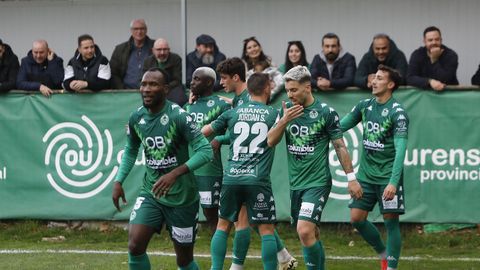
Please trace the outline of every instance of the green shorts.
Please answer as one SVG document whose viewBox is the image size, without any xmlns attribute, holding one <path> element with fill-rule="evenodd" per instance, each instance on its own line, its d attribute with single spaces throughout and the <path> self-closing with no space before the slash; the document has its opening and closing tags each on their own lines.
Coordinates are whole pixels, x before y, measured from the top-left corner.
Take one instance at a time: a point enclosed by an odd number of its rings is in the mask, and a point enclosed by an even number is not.
<svg viewBox="0 0 480 270">
<path fill-rule="evenodd" d="M 404 199 L 404 192 L 403 183 L 398 185 L 395 197 L 389 201 L 385 201 L 383 198 L 383 192 L 387 185 L 381 185 L 368 183 L 363 181 L 359 181 L 360 184 L 363 190 L 363 194 L 362 198 L 358 200 L 350 199 L 349 208 L 354 208 L 361 209 L 367 211 L 372 211 L 376 203 L 378 203 L 380 210 L 380 214 L 391 213 L 405 214 Z"/>
<path fill-rule="evenodd" d="M 222 185 L 220 200 L 219 217 L 235 223 L 238 219 L 238 215 L 241 208 L 242 204 L 246 205 L 248 215 L 250 224 L 272 224 L 276 222 L 276 218 L 275 203 L 271 186 L 247 185 Z"/>
<path fill-rule="evenodd" d="M 197 231 L 198 211 L 198 200 L 190 205 L 182 207 L 171 207 L 158 203 L 150 194 L 145 194 L 138 197 L 130 215 L 130 224 L 142 224 L 154 228 L 159 234 L 164 223 L 165 224 L 172 240 L 181 245 L 192 245 L 195 241 Z"/>
<path fill-rule="evenodd" d="M 298 221 L 299 220 L 304 220 L 312 222 L 318 226 L 320 225 L 321 217 L 324 208 L 329 196 L 331 189 L 331 185 L 327 186 L 317 187 L 298 190 L 294 190 L 290 192 L 291 206 L 291 222 L 295 227 Z"/>
<path fill-rule="evenodd" d="M 202 208 L 218 208 L 221 189 L 222 183 L 222 176 L 195 176 L 196 181 L 199 192 L 200 198 L 200 204 Z"/>
</svg>

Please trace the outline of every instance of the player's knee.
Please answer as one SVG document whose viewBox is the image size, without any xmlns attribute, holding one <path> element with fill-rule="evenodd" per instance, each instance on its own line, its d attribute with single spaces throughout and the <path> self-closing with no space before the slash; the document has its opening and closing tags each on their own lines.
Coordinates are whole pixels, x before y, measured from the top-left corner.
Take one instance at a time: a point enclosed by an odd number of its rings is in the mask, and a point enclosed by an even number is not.
<svg viewBox="0 0 480 270">
<path fill-rule="evenodd" d="M 297 232 L 299 237 L 302 242 L 307 242 L 311 239 L 315 239 L 315 234 L 316 232 L 310 228 L 305 226 L 297 226 Z"/>
<path fill-rule="evenodd" d="M 146 245 L 137 241 L 133 240 L 129 240 L 128 245 L 128 250 L 131 255 L 137 256 L 145 253 L 146 251 Z"/>
</svg>

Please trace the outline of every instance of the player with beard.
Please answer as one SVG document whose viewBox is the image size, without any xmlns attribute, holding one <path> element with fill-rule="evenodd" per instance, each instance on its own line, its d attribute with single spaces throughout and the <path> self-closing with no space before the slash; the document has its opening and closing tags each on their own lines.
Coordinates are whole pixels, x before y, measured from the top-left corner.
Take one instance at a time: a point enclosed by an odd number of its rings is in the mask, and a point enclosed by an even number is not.
<svg viewBox="0 0 480 270">
<path fill-rule="evenodd" d="M 193 258 L 193 250 L 197 227 L 199 195 L 194 176 L 192 172 L 210 161 L 213 154 L 207 139 L 203 136 L 189 114 L 176 104 L 165 99 L 168 92 L 168 77 L 164 70 L 153 68 L 144 73 L 140 87 L 143 105 L 132 113 L 129 120 L 127 131 L 127 141 L 119 170 L 113 185 L 112 199 L 116 208 L 120 211 L 119 199 L 126 205 L 125 195 L 122 185 L 128 174 L 134 165 L 140 145 L 143 145 L 146 161 L 146 170 L 141 191 L 133 207 L 130 217 L 128 251 L 129 249 L 129 269 L 134 270 L 151 268 L 149 259 L 146 253 L 147 246 L 154 233 L 160 233 L 162 226 L 165 224 L 172 240 L 179 269 L 199 269 Z M 194 153 L 189 159 L 188 146 L 193 149 Z"/>
<path fill-rule="evenodd" d="M 442 44 L 441 30 L 434 26 L 430 26 L 425 29 L 423 33 L 423 41 L 425 46 L 419 48 L 412 53 L 410 58 L 407 76 L 407 84 L 424 89 L 432 89 L 436 91 L 441 91 L 445 89 L 446 85 L 458 85 L 459 83 L 456 76 L 458 65 L 458 56 L 455 51 Z"/>
<path fill-rule="evenodd" d="M 204 125 L 209 124 L 223 113 L 231 108 L 230 104 L 216 95 L 213 95 L 213 88 L 216 77 L 215 71 L 207 67 L 200 67 L 194 71 L 191 84 L 191 92 L 196 98 L 192 104 L 186 104 L 185 109 L 192 117 L 200 130 Z M 208 225 L 214 234 L 218 220 L 218 207 L 222 181 L 223 170 L 220 152 L 216 150 L 213 161 L 194 171 L 197 185 L 199 189 L 200 203 Z M 212 140 L 213 136 L 207 139 Z"/>
<path fill-rule="evenodd" d="M 343 50 L 342 46 L 341 46 L 339 37 L 333 33 L 326 33 L 322 39 L 322 52 L 314 56 L 311 65 L 311 85 L 320 90 L 325 91 L 336 89 L 343 89 L 353 85 L 356 69 L 356 65 L 354 56 Z"/>
<path fill-rule="evenodd" d="M 325 252 L 319 237 L 319 229 L 322 213 L 328 199 L 332 185 L 332 179 L 329 166 L 329 143 L 332 142 L 339 160 L 349 181 L 348 188 L 352 197 L 357 198 L 361 197 L 361 189 L 356 179 L 350 157 L 344 143 L 338 115 L 335 110 L 312 95 L 311 86 L 311 75 L 306 66 L 296 66 L 288 71 L 284 76 L 285 82 L 285 88 L 290 102 L 283 104 L 280 114 L 281 118 L 268 133 L 268 146 L 273 147 L 281 141 L 283 134 L 285 134 L 288 157 L 288 162 L 290 185 L 291 214 L 292 222 L 296 229 L 302 245 L 305 264 L 308 270 L 325 269 Z"/>
<path fill-rule="evenodd" d="M 401 248 L 401 236 L 399 224 L 399 215 L 405 213 L 403 181 L 403 163 L 405 156 L 408 134 L 409 119 L 402 105 L 396 101 L 392 94 L 401 81 L 399 72 L 387 66 L 380 65 L 372 84 L 372 94 L 376 97 L 360 101 L 341 121 L 341 128 L 344 132 L 354 127 L 361 121 L 363 128 L 363 146 L 361 154 L 359 171 L 357 175 L 363 194 L 360 198 L 354 197 L 349 203 L 351 222 L 368 244 L 380 255 L 382 270 L 393 270 L 397 269 Z M 387 234 L 387 240 L 386 247 L 375 225 L 367 220 L 368 214 L 374 208 L 377 203 L 383 218 Z"/>
<path fill-rule="evenodd" d="M 186 85 L 189 89 L 192 79 L 193 72 L 198 68 L 201 67 L 209 67 L 215 70 L 215 69 L 220 62 L 226 59 L 225 55 L 220 52 L 215 40 L 211 36 L 204 34 L 201 35 L 196 38 L 196 46 L 195 50 L 191 52 L 187 55 L 186 62 Z M 216 79 L 214 87 L 214 92 L 222 89 L 220 82 L 220 76 L 216 74 L 217 79 Z"/>
</svg>

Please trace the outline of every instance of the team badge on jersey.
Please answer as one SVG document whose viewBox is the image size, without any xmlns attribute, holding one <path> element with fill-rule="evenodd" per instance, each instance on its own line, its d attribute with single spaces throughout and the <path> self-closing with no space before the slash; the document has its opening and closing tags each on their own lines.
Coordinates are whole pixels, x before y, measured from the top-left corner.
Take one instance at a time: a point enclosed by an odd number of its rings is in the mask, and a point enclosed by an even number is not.
<svg viewBox="0 0 480 270">
<path fill-rule="evenodd" d="M 168 123 L 169 119 L 169 117 L 165 114 L 161 117 L 160 121 L 162 125 L 166 125 Z"/>
<path fill-rule="evenodd" d="M 239 100 L 237 104 L 237 106 L 239 106 L 243 104 L 243 100 Z"/>
<path fill-rule="evenodd" d="M 214 106 L 215 105 L 215 101 L 214 100 L 210 100 L 207 102 L 207 106 L 210 107 Z"/>
<path fill-rule="evenodd" d="M 309 114 L 310 118 L 314 119 L 318 117 L 318 112 L 316 110 L 312 110 Z"/>
<path fill-rule="evenodd" d="M 383 110 L 381 114 L 383 117 L 387 116 L 389 112 L 390 111 L 386 108 L 384 109 Z"/>
</svg>

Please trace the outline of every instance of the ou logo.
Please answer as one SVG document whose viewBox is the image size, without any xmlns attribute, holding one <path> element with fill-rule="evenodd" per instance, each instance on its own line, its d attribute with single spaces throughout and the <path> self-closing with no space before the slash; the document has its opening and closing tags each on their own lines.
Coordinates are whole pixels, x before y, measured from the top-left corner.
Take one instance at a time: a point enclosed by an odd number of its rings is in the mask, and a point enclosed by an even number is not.
<svg viewBox="0 0 480 270">
<path fill-rule="evenodd" d="M 344 171 L 333 147 L 330 145 L 329 159 L 330 169 L 332 173 L 332 189 L 329 197 L 334 199 L 343 200 L 350 200 L 350 196 L 347 189 L 348 183 L 345 172 Z M 357 126 L 351 129 L 344 133 L 344 140 L 350 156 L 355 173 L 357 173 L 359 166 L 360 152 L 362 137 L 362 132 L 363 128 L 360 122 Z"/>
<path fill-rule="evenodd" d="M 112 181 L 118 170 L 118 165 L 111 166 L 112 161 L 113 149 L 112 137 L 109 130 L 105 129 L 102 135 L 96 125 L 84 114 L 81 118 L 84 122 L 86 126 L 72 122 L 65 122 L 57 124 L 50 128 L 43 137 L 43 142 L 48 144 L 45 154 L 45 165 L 51 170 L 47 174 L 47 178 L 49 182 L 56 191 L 65 196 L 76 199 L 85 199 L 94 196 L 103 190 Z"/>
</svg>

